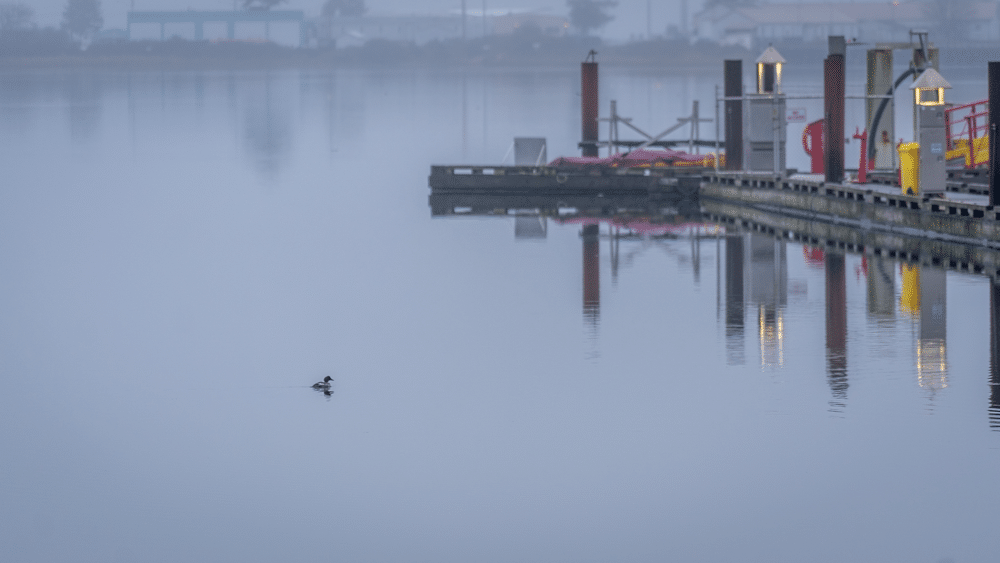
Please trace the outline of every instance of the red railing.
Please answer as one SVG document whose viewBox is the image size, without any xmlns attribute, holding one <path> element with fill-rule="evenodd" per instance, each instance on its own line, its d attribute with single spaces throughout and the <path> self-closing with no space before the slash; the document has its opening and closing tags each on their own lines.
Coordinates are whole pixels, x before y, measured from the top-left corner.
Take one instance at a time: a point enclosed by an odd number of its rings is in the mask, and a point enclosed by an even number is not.
<svg viewBox="0 0 1000 563">
<path fill-rule="evenodd" d="M 973 168 L 981 164 L 985 165 L 986 161 L 977 161 L 976 152 L 976 140 L 988 137 L 988 99 L 975 102 L 950 108 L 945 111 L 945 125 L 948 151 L 961 148 L 961 144 L 966 144 L 968 155 L 966 159 L 966 168 Z"/>
</svg>

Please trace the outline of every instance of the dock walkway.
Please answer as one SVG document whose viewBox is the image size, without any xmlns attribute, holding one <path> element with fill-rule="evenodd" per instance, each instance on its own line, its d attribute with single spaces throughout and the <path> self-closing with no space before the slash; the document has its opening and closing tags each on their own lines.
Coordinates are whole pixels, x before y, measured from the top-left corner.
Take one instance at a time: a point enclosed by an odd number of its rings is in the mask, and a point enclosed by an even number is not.
<svg viewBox="0 0 1000 563">
<path fill-rule="evenodd" d="M 902 233 L 1000 249 L 1000 209 L 989 206 L 986 196 L 948 193 L 941 197 L 899 194 L 899 188 L 878 184 L 827 184 L 820 175 L 798 175 L 782 178 L 771 175 L 734 172 L 711 172 L 703 175 L 700 191 L 701 199 L 729 202 L 765 211 L 812 220 L 849 225 L 859 229 Z"/>
</svg>

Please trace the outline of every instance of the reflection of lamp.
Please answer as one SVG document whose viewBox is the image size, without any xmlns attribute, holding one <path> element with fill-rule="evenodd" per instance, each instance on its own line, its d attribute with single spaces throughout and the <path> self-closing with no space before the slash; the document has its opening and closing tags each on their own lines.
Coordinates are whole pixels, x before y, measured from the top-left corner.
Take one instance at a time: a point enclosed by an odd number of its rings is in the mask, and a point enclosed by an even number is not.
<svg viewBox="0 0 1000 563">
<path fill-rule="evenodd" d="M 933 106 L 944 105 L 945 101 L 944 96 L 944 89 L 951 89 L 951 85 L 938 72 L 932 68 L 927 68 L 920 76 L 911 87 L 914 91 L 914 100 L 916 105 L 921 106 Z"/>
<path fill-rule="evenodd" d="M 943 270 L 902 263 L 901 268 L 903 281 L 900 302 L 901 309 L 919 322 L 919 333 L 916 344 L 917 383 L 922 388 L 935 391 L 948 387 L 948 376 L 946 328 L 946 274 Z"/>
<path fill-rule="evenodd" d="M 918 385 L 923 388 L 933 390 L 939 390 L 948 387 L 948 374 L 946 348 L 946 342 L 942 339 L 919 339 L 917 343 L 917 371 Z"/>
<path fill-rule="evenodd" d="M 770 45 L 757 60 L 757 94 L 781 94 L 781 74 L 782 64 L 786 62 L 784 58 Z"/>
<path fill-rule="evenodd" d="M 784 343 L 784 328 L 783 309 L 770 307 L 762 304 L 759 308 L 759 336 L 761 352 L 761 361 L 762 367 L 782 367 L 784 363 L 783 351 Z"/>
</svg>

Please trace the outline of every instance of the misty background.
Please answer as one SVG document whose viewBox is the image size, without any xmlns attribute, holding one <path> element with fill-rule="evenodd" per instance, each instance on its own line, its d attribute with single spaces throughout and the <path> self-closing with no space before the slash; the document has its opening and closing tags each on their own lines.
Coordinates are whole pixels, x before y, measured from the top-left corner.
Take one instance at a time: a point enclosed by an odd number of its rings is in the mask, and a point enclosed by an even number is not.
<svg viewBox="0 0 1000 563">
<path fill-rule="evenodd" d="M 647 8 L 651 15 L 651 26 L 655 33 L 662 34 L 668 26 L 679 26 L 682 0 L 619 0 L 618 6 L 608 11 L 616 18 L 596 33 L 605 38 L 615 40 L 627 40 L 634 36 L 645 36 Z M 198 2 L 187 0 L 100 0 L 106 28 L 124 28 L 127 10 L 232 10 L 235 3 L 231 0 L 206 0 Z M 460 11 L 462 0 L 366 0 L 369 14 L 441 14 Z M 545 10 L 554 15 L 568 15 L 568 7 L 565 1 L 553 0 L 485 0 L 487 11 L 532 9 Z M 32 0 L 29 4 L 35 11 L 35 21 L 41 26 L 59 26 L 66 3 L 65 0 Z M 274 8 L 303 10 L 307 17 L 319 15 L 324 0 L 290 0 Z M 701 9 L 704 3 L 700 0 L 689 0 L 688 5 L 689 17 Z M 467 11 L 482 11 L 483 0 L 467 0 Z"/>
</svg>

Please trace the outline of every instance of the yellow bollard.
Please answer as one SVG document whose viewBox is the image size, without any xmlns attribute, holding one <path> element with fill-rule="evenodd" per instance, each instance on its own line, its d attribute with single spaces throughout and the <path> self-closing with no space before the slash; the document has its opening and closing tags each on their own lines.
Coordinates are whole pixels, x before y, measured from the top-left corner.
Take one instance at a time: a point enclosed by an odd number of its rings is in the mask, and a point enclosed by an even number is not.
<svg viewBox="0 0 1000 563">
<path fill-rule="evenodd" d="M 904 143 L 899 145 L 898 150 L 900 159 L 901 183 L 902 194 L 915 195 L 920 193 L 919 182 L 919 143 Z"/>
</svg>

